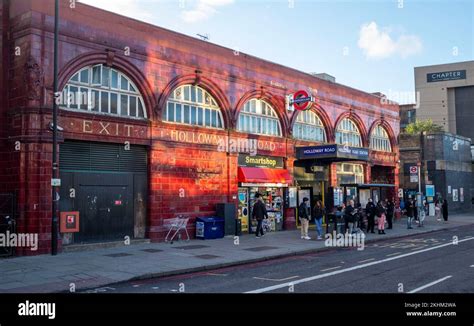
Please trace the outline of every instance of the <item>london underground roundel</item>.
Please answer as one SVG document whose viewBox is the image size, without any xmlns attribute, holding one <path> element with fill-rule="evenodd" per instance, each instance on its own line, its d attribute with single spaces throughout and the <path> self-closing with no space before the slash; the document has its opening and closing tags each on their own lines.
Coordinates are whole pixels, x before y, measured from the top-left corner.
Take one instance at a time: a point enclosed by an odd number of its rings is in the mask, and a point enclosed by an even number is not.
<svg viewBox="0 0 474 326">
<path fill-rule="evenodd" d="M 297 110 L 302 111 L 308 110 L 311 106 L 312 98 L 308 93 L 308 92 L 304 90 L 300 90 L 296 92 L 295 92 L 293 96 L 293 105 Z"/>
</svg>

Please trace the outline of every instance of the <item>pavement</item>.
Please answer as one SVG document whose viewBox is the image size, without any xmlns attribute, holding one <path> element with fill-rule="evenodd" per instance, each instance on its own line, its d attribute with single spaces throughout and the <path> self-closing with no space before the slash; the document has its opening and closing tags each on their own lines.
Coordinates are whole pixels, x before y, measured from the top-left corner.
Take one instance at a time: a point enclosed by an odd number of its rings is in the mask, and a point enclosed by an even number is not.
<svg viewBox="0 0 474 326">
<path fill-rule="evenodd" d="M 264 237 L 258 239 L 251 235 L 244 235 L 238 238 L 238 243 L 232 236 L 214 240 L 195 240 L 170 243 L 142 243 L 109 248 L 63 253 L 56 256 L 46 255 L 0 259 L 0 293 L 44 293 L 81 291 L 108 286 L 117 283 L 204 271 L 297 255 L 312 253 L 332 249 L 325 246 L 325 241 L 315 240 L 315 230 L 311 231 L 314 240 L 301 240 L 299 230 L 269 233 Z M 405 219 L 395 221 L 393 230 L 386 230 L 387 235 L 367 234 L 365 243 L 413 236 L 446 229 L 467 227 L 474 224 L 474 212 L 469 214 L 451 215 L 448 223 L 436 221 L 432 216 L 426 219 L 424 227 L 415 227 L 407 231 Z"/>
</svg>

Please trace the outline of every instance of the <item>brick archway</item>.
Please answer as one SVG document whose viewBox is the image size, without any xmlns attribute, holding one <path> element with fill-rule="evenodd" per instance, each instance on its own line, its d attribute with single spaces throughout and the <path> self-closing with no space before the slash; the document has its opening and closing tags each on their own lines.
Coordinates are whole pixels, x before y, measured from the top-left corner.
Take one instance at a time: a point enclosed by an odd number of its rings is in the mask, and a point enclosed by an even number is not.
<svg viewBox="0 0 474 326">
<path fill-rule="evenodd" d="M 73 75 L 81 69 L 85 67 L 99 64 L 103 64 L 109 67 L 116 69 L 120 71 L 133 81 L 142 97 L 147 111 L 147 115 L 151 121 L 155 119 L 154 113 L 157 101 L 155 95 L 149 82 L 140 70 L 133 64 L 124 58 L 122 57 L 109 54 L 112 52 L 91 52 L 79 56 L 64 65 L 58 76 L 58 81 L 59 89 L 62 90 Z"/>
<path fill-rule="evenodd" d="M 206 90 L 216 101 L 221 110 L 222 115 L 224 120 L 225 128 L 231 128 L 232 125 L 230 115 L 230 103 L 225 94 L 218 85 L 208 78 L 195 74 L 189 74 L 176 77 L 168 83 L 160 95 L 156 109 L 156 114 L 160 121 L 161 119 L 163 110 L 166 106 L 169 97 L 176 88 L 185 85 L 193 85 L 198 86 Z"/>
<path fill-rule="evenodd" d="M 368 136 L 367 129 L 361 118 L 356 114 L 352 112 L 345 112 L 338 117 L 334 125 L 334 137 L 336 133 L 338 125 L 343 119 L 347 118 L 353 121 L 356 125 L 359 130 L 361 136 L 362 146 L 365 147 L 369 147 L 369 140 Z"/>
<path fill-rule="evenodd" d="M 327 143 L 331 143 L 335 142 L 335 132 L 330 119 L 323 107 L 315 103 L 314 103 L 311 108 L 310 110 L 314 112 L 319 118 L 323 124 L 323 126 L 325 130 Z M 298 111 L 296 109 L 291 118 L 290 126 L 291 134 L 292 134 L 294 123 L 295 123 L 298 116 L 298 114 L 302 111 Z"/>
<path fill-rule="evenodd" d="M 263 88 L 259 90 L 254 90 L 246 92 L 239 100 L 236 106 L 233 117 L 234 128 L 237 129 L 237 123 L 240 112 L 244 106 L 249 100 L 254 99 L 258 99 L 267 102 L 275 111 L 280 121 L 281 126 L 282 130 L 282 137 L 286 137 L 290 134 L 289 129 L 290 123 L 286 114 L 285 113 L 285 103 L 284 98 L 279 97 L 272 94 L 266 91 Z"/>
</svg>

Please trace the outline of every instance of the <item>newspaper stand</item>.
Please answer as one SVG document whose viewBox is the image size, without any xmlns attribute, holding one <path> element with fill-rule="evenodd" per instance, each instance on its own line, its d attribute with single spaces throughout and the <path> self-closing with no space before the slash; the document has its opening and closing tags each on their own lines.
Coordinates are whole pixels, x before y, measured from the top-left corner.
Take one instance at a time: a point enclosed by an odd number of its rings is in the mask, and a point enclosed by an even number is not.
<svg viewBox="0 0 474 326">
<path fill-rule="evenodd" d="M 187 224 L 190 218 L 186 218 L 182 216 L 178 217 L 164 220 L 164 227 L 169 230 L 165 238 L 165 242 L 169 242 L 172 244 L 176 237 L 178 236 L 178 240 L 182 239 L 181 238 L 181 234 L 180 231 L 182 231 L 183 230 L 186 234 L 187 238 L 186 242 L 190 240 L 189 234 L 187 230 Z"/>
</svg>

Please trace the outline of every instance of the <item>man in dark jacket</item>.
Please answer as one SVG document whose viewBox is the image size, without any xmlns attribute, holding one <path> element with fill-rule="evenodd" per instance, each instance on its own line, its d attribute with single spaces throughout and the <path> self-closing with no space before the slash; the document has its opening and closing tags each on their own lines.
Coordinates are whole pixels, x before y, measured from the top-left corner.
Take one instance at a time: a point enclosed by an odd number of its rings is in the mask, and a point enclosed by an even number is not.
<svg viewBox="0 0 474 326">
<path fill-rule="evenodd" d="M 352 234 L 355 220 L 354 211 L 354 202 L 353 200 L 349 200 L 348 204 L 346 207 L 344 214 L 345 225 L 345 229 L 346 233 L 349 232 L 349 234 Z"/>
<path fill-rule="evenodd" d="M 308 204 L 309 199 L 305 197 L 300 205 L 298 209 L 298 216 L 301 223 L 301 239 L 309 240 L 311 239 L 308 235 L 309 223 L 310 217 L 309 213 Z"/>
<path fill-rule="evenodd" d="M 392 197 L 392 200 L 390 200 L 386 199 L 386 205 L 387 215 L 388 229 L 392 229 L 393 225 L 393 219 L 395 208 L 394 202 Z"/>
<path fill-rule="evenodd" d="M 407 229 L 412 229 L 412 220 L 414 216 L 415 210 L 415 204 L 412 198 L 409 198 L 408 202 L 405 205 L 406 212 L 407 216 Z"/>
<path fill-rule="evenodd" d="M 255 195 L 256 201 L 253 207 L 252 213 L 252 217 L 257 220 L 256 237 L 260 239 L 260 233 L 263 237 L 264 235 L 262 223 L 264 218 L 268 218 L 268 216 L 265 204 L 264 204 L 260 194 L 256 193 L 258 194 Z"/>
<path fill-rule="evenodd" d="M 367 229 L 367 234 L 370 230 L 371 233 L 376 233 L 374 232 L 375 222 L 375 206 L 370 197 L 366 206 L 366 214 L 368 222 Z"/>
</svg>

